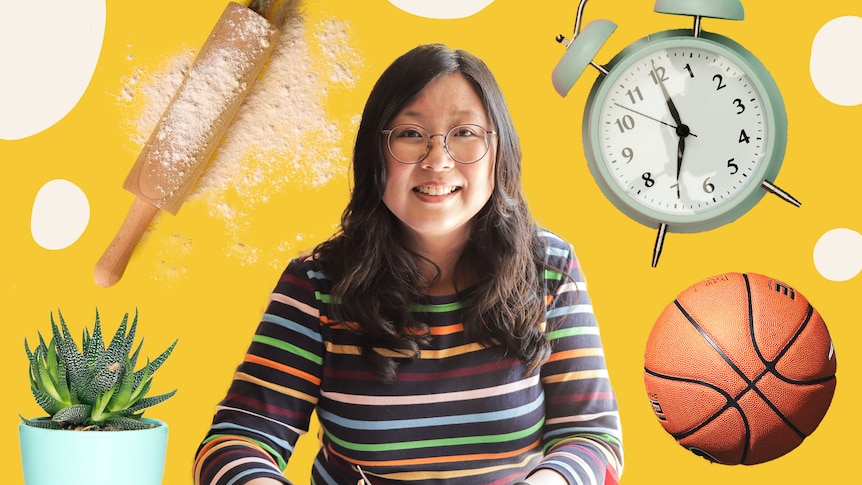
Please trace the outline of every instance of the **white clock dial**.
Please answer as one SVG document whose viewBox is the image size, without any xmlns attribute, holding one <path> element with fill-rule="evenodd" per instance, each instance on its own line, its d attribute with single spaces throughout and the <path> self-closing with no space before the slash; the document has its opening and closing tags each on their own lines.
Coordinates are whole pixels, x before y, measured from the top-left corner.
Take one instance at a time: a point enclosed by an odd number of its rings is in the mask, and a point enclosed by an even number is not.
<svg viewBox="0 0 862 485">
<path fill-rule="evenodd" d="M 617 76 L 616 86 L 600 108 L 602 122 L 599 127 L 604 142 L 601 148 L 616 183 L 640 202 L 667 214 L 693 214 L 730 200 L 748 184 L 764 153 L 765 123 L 759 93 L 755 92 L 747 75 L 725 58 L 694 49 L 670 49 L 651 54 Z M 678 111 L 682 124 L 678 124 L 672 117 L 659 82 L 664 84 L 672 102 Z M 679 148 L 683 148 L 678 172 Z"/>
<path fill-rule="evenodd" d="M 646 46 L 635 45 L 610 66 L 608 74 L 597 82 L 585 114 L 584 135 L 591 170 L 605 193 L 623 212 L 645 224 L 668 223 L 671 230 L 682 232 L 708 229 L 730 221 L 752 207 L 763 194 L 761 183 L 769 173 L 775 174 L 783 156 L 786 122 L 780 96 L 762 82 L 766 71 L 755 71 L 748 60 L 714 41 L 692 37 L 670 36 L 663 39 L 648 39 Z"/>
</svg>

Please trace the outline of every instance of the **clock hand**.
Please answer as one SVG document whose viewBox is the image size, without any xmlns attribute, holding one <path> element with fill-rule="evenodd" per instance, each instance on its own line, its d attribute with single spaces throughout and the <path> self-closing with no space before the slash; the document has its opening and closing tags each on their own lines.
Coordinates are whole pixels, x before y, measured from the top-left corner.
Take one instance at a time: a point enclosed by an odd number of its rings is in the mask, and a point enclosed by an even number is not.
<svg viewBox="0 0 862 485">
<path fill-rule="evenodd" d="M 656 118 L 618 103 L 612 103 L 618 107 L 639 115 L 651 120 L 655 121 L 664 125 L 675 129 L 676 131 L 678 127 L 665 121 Z M 687 136 L 697 137 L 697 135 L 689 131 Z"/>
<path fill-rule="evenodd" d="M 652 62 L 653 72 L 666 101 L 668 108 L 673 119 L 676 124 L 676 133 L 679 138 L 677 156 L 677 182 L 679 179 L 685 147 L 685 138 L 691 134 L 689 127 L 682 122 L 681 117 L 663 82 L 662 76 L 657 71 L 653 60 Z"/>
<path fill-rule="evenodd" d="M 678 125 L 674 128 L 676 129 L 676 134 L 681 137 L 685 137 L 691 135 L 689 127 L 682 122 L 681 117 L 672 99 L 663 82 L 662 76 L 657 71 L 655 67 L 654 61 L 652 61 L 653 72 L 660 88 L 662 92 L 671 115 L 674 121 Z"/>
<path fill-rule="evenodd" d="M 663 94 L 665 99 L 671 115 L 678 128 L 683 125 L 681 118 L 678 111 L 663 82 L 662 76 L 658 73 L 655 66 L 654 61 L 652 61 L 652 66 L 653 72 L 660 88 Z"/>
</svg>

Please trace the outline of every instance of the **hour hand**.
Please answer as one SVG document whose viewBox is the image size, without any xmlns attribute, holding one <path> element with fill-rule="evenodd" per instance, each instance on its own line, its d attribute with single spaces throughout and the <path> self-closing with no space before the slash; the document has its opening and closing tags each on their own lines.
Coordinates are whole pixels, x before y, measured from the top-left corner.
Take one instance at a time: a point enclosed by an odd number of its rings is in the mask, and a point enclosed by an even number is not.
<svg viewBox="0 0 862 485">
<path fill-rule="evenodd" d="M 662 92 L 671 115 L 674 121 L 678 127 L 682 125 L 681 117 L 663 82 L 662 76 L 657 72 L 654 61 L 652 63 L 653 72 L 655 76 L 659 86 Z"/>
</svg>

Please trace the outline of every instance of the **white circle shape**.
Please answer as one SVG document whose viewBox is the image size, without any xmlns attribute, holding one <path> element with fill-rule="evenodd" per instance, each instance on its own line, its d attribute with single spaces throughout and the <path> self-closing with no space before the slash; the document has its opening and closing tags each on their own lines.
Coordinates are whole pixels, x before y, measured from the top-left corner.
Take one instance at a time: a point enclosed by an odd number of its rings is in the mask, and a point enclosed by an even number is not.
<svg viewBox="0 0 862 485">
<path fill-rule="evenodd" d="M 842 16 L 834 19 L 823 25 L 815 36 L 812 45 L 809 68 L 812 81 L 818 92 L 829 101 L 840 106 L 853 106 L 862 104 L 862 58 L 857 47 L 862 45 L 862 18 L 855 16 Z"/>
<path fill-rule="evenodd" d="M 846 281 L 856 276 L 862 269 L 862 234 L 848 228 L 838 228 L 825 232 L 815 244 L 813 255 L 814 263 L 817 270 L 824 278 L 834 281 Z"/>
<path fill-rule="evenodd" d="M 33 205 L 31 217 L 31 234 L 37 244 L 46 249 L 53 250 L 64 249 L 77 241 L 87 227 L 90 216 L 90 208 L 88 200 L 83 191 L 74 183 L 61 179 L 55 179 L 44 184 L 37 193 Z"/>
<path fill-rule="evenodd" d="M 106 16 L 105 0 L 54 0 L 22 1 L 0 0 L 0 64 L 2 71 L 0 78 L 0 139 L 13 140 L 24 138 L 45 130 L 66 116 L 80 100 L 90 82 L 100 55 L 105 30 Z"/>
<path fill-rule="evenodd" d="M 406 12 L 417 16 L 434 19 L 455 19 L 468 17 L 482 10 L 495 0 L 389 0 L 391 4 Z"/>
</svg>

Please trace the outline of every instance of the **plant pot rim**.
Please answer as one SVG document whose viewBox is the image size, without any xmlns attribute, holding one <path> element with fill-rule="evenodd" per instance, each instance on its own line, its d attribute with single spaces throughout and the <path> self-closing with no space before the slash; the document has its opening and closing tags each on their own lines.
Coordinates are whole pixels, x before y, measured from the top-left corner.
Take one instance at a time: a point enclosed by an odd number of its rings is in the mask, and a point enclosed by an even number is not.
<svg viewBox="0 0 862 485">
<path fill-rule="evenodd" d="M 120 430 L 112 430 L 106 431 L 100 430 L 96 432 L 105 432 L 109 433 L 114 432 L 130 432 L 139 431 L 144 432 L 156 430 L 168 426 L 165 421 L 153 418 L 141 418 L 141 421 L 156 425 L 152 428 Z M 47 432 L 79 432 L 82 430 L 66 429 L 53 429 L 30 426 L 22 420 L 19 424 L 19 429 L 40 430 L 36 432 Z M 43 417 L 33 418 L 32 421 L 45 421 L 50 420 L 50 417 L 46 416 Z"/>
</svg>

